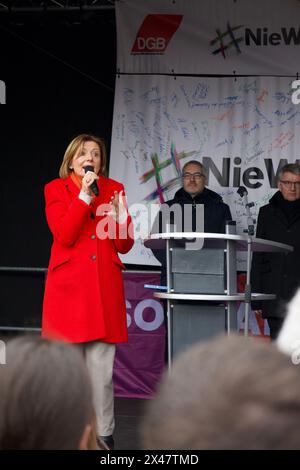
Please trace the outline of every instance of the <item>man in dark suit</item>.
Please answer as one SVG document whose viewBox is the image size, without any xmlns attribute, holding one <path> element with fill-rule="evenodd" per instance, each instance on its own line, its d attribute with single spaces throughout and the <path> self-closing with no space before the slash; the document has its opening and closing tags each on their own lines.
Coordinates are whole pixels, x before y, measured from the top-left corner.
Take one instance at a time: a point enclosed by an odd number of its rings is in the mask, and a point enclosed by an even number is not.
<svg viewBox="0 0 300 470">
<path fill-rule="evenodd" d="M 294 251 L 288 254 L 276 253 L 257 253 L 253 255 L 251 282 L 253 292 L 274 293 L 278 297 L 273 301 L 253 302 L 252 307 L 267 320 L 270 328 L 270 334 L 272 339 L 276 338 L 284 320 L 285 310 L 284 305 L 293 295 L 300 282 L 300 167 L 299 163 L 285 165 L 278 174 L 278 190 L 270 200 L 268 204 L 262 207 L 259 211 L 256 236 L 262 238 L 288 244 L 294 246 Z"/>
</svg>

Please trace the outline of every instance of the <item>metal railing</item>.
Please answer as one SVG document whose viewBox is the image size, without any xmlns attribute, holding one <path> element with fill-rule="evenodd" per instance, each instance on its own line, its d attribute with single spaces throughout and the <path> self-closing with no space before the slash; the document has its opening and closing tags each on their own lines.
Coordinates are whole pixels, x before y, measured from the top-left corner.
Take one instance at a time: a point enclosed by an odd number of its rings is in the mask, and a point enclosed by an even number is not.
<svg viewBox="0 0 300 470">
<path fill-rule="evenodd" d="M 16 267 L 0 266 L 0 272 L 33 272 L 31 273 L 39 272 L 43 273 L 47 272 L 47 268 L 33 267 Z"/>
<path fill-rule="evenodd" d="M 4 266 L 0 266 L 0 273 L 6 272 L 17 273 L 41 273 L 45 274 L 47 272 L 47 268 L 37 267 L 16 267 Z M 0 324 L 0 331 L 7 331 L 16 332 L 20 331 L 25 332 L 37 332 L 41 331 L 41 328 L 35 327 L 31 327 L 1 326 Z"/>
<path fill-rule="evenodd" d="M 18 267 L 0 266 L 0 272 L 29 273 L 41 273 L 46 274 L 48 269 L 41 267 Z M 27 327 L 1 326 L 0 324 L 0 331 L 8 331 L 15 332 L 19 331 L 28 332 L 41 331 L 41 328 L 35 327 Z M 140 270 L 134 270 L 126 269 L 126 272 L 131 273 L 160 273 L 160 271 Z"/>
</svg>

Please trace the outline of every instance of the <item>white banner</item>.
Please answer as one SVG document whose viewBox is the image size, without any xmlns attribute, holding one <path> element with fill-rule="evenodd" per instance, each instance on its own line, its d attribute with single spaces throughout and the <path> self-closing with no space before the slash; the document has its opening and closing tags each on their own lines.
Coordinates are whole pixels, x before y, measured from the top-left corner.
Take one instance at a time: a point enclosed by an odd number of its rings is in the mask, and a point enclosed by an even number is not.
<svg viewBox="0 0 300 470">
<path fill-rule="evenodd" d="M 117 27 L 117 68 L 122 73 L 222 74 L 295 75 L 299 70 L 300 34 L 300 0 L 235 0 L 123 0 L 116 3 Z"/>
<path fill-rule="evenodd" d="M 200 160 L 208 170 L 208 187 L 222 195 L 225 202 L 230 205 L 233 218 L 237 220 L 239 233 L 246 228 L 246 210 L 236 191 L 240 185 L 247 187 L 249 202 L 254 201 L 253 215 L 257 214 L 259 207 L 267 202 L 276 189 L 275 179 L 278 168 L 288 162 L 294 162 L 300 158 L 300 106 L 291 103 L 291 81 L 286 78 L 263 77 L 259 78 L 210 78 L 154 76 L 123 76 L 117 77 L 110 166 L 110 176 L 124 183 L 130 208 L 135 224 L 136 233 L 146 235 L 150 228 L 147 224 L 147 210 L 153 202 L 158 210 L 160 202 L 170 199 L 181 186 L 181 169 L 184 163 L 192 159 Z M 134 249 L 122 258 L 126 263 L 156 264 L 150 250 L 144 248 L 138 239 Z"/>
</svg>

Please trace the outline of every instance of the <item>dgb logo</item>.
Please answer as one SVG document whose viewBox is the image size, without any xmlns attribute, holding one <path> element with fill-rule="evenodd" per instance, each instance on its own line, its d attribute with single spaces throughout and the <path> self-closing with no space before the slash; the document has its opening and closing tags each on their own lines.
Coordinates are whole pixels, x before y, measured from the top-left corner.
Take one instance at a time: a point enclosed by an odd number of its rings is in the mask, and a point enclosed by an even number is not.
<svg viewBox="0 0 300 470">
<path fill-rule="evenodd" d="M 152 50 L 158 51 L 165 50 L 166 46 L 166 42 L 164 38 L 147 37 L 149 38 L 138 37 L 137 40 L 138 45 L 138 49 L 140 52 L 147 51 L 154 51 Z"/>
<path fill-rule="evenodd" d="M 163 54 L 165 51 L 171 39 L 179 27 L 183 19 L 183 15 L 163 14 L 147 14 L 138 30 L 132 49 L 130 53 L 135 55 L 140 54 Z"/>
</svg>

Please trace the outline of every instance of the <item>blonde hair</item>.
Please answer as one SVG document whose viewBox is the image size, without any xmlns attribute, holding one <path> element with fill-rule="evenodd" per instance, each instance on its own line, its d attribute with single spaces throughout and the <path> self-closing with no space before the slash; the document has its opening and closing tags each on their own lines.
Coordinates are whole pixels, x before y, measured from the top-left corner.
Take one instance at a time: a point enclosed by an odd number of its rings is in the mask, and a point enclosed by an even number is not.
<svg viewBox="0 0 300 470">
<path fill-rule="evenodd" d="M 60 178 L 67 178 L 71 172 L 70 166 L 72 161 L 78 150 L 81 151 L 85 142 L 93 141 L 99 145 L 101 156 L 101 166 L 99 174 L 106 175 L 106 163 L 107 159 L 104 139 L 87 134 L 80 134 L 71 141 L 66 150 L 63 159 L 63 161 L 60 168 L 59 173 Z"/>
</svg>

